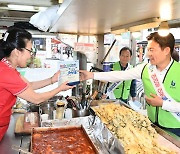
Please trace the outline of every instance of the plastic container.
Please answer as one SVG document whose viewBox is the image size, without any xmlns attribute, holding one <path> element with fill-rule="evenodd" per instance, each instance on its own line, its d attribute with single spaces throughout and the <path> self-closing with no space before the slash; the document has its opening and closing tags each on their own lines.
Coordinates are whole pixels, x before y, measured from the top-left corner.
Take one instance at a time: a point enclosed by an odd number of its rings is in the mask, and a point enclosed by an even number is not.
<svg viewBox="0 0 180 154">
<path fill-rule="evenodd" d="M 64 118 L 64 116 L 65 104 L 63 105 L 57 105 L 56 110 L 56 119 L 60 119 L 60 120 Z"/>
</svg>

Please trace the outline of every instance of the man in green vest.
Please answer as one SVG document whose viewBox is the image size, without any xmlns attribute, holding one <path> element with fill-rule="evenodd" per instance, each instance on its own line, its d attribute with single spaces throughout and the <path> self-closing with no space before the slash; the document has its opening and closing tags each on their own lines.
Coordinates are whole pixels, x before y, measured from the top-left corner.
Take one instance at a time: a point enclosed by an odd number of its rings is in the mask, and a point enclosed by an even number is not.
<svg viewBox="0 0 180 154">
<path fill-rule="evenodd" d="M 96 72 L 80 71 L 80 76 L 81 80 L 93 79 L 114 82 L 136 79 L 142 79 L 144 87 L 147 112 L 148 116 L 152 123 L 153 123 L 164 129 L 173 133 L 180 137 L 180 94 L 179 96 L 180 88 L 180 82 L 179 78 L 180 74 L 180 63 L 176 61 L 178 58 L 174 56 L 174 52 L 175 40 L 174 36 L 170 33 L 166 36 L 162 36 L 157 33 L 159 32 L 155 32 L 150 34 L 147 38 L 148 42 L 147 49 L 147 54 L 149 59 L 149 63 L 143 63 L 131 69 L 124 71 L 102 72 Z"/>
<path fill-rule="evenodd" d="M 136 99 L 136 80 L 128 80 L 124 81 L 118 84 L 120 85 L 116 87 L 113 91 L 114 95 L 116 99 L 119 99 L 126 103 L 127 103 L 129 97 L 129 93 L 131 96 L 133 101 L 137 100 Z M 123 47 L 120 51 L 119 53 L 119 57 L 120 61 L 114 63 L 112 69 L 114 71 L 120 71 L 120 70 L 124 71 L 129 69 L 132 68 L 132 65 L 129 64 L 129 62 L 132 56 L 132 51 L 131 49 L 127 47 Z"/>
</svg>

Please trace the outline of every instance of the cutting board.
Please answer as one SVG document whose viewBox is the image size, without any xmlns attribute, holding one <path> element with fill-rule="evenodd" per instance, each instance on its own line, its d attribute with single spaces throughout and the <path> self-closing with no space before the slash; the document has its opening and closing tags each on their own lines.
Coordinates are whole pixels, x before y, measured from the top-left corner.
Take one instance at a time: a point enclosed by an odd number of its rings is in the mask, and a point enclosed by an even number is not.
<svg viewBox="0 0 180 154">
<path fill-rule="evenodd" d="M 17 135 L 27 135 L 31 134 L 31 129 L 35 127 L 39 127 L 40 126 L 39 123 L 39 117 L 37 112 L 29 112 L 25 113 L 25 114 L 18 117 L 16 121 L 14 133 Z M 34 120 L 32 124 L 32 121 L 28 120 L 28 116 L 29 114 L 33 114 L 35 118 L 35 120 Z"/>
</svg>

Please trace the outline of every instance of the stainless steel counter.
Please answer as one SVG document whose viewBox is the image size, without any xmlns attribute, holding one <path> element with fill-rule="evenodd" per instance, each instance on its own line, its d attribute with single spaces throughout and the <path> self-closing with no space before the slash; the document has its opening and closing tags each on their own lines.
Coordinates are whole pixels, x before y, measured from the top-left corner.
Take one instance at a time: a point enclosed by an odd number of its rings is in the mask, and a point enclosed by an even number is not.
<svg viewBox="0 0 180 154">
<path fill-rule="evenodd" d="M 28 148 L 30 141 L 30 136 L 28 136 L 18 135 L 18 136 L 14 134 L 14 131 L 16 120 L 21 114 L 18 114 L 16 113 L 12 115 L 11 118 L 10 124 L 8 130 L 5 135 L 1 142 L 0 143 L 0 154 L 19 154 L 19 152 L 12 149 L 12 145 L 14 145 L 18 147 L 21 147 Z"/>
<path fill-rule="evenodd" d="M 22 147 L 22 148 L 27 150 L 28 151 L 29 151 L 30 139 L 30 135 L 26 136 L 22 135 L 18 135 L 18 136 L 14 134 L 14 130 L 16 121 L 18 117 L 22 115 L 23 114 L 16 113 L 12 115 L 11 118 L 10 124 L 8 130 L 5 135 L 1 142 L 0 143 L 0 154 L 19 154 L 21 153 L 17 151 L 12 149 L 13 144 L 14 145 L 18 147 Z M 170 135 L 162 135 L 166 133 L 164 131 L 161 130 L 159 131 L 156 129 L 160 135 L 164 136 L 167 139 L 179 147 L 180 147 L 179 142 L 180 144 L 179 140 L 180 138 L 176 139 L 177 140 L 172 140 Z M 163 134 L 162 134 L 159 132 L 164 132 Z"/>
</svg>

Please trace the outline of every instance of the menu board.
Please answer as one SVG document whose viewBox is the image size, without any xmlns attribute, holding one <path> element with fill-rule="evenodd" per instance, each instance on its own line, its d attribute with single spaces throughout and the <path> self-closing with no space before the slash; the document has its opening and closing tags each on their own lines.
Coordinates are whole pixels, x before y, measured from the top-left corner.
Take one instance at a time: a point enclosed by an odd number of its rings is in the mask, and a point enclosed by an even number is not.
<svg viewBox="0 0 180 154">
<path fill-rule="evenodd" d="M 66 81 L 69 83 L 71 83 L 78 84 L 79 82 L 79 60 L 75 60 L 73 61 L 60 61 L 59 64 L 59 68 L 61 73 L 60 74 L 58 84 L 59 82 L 59 85 Z"/>
</svg>

